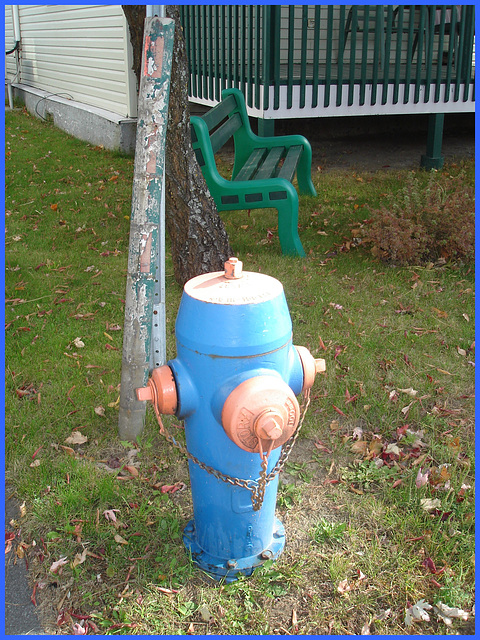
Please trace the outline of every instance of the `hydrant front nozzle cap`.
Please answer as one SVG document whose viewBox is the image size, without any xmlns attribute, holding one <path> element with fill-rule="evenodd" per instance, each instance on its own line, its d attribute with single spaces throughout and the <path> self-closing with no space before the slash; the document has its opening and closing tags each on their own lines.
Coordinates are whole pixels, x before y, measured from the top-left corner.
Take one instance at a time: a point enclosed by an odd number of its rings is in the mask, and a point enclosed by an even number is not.
<svg viewBox="0 0 480 640">
<path fill-rule="evenodd" d="M 315 358 L 315 363 L 316 373 L 324 373 L 326 370 L 326 364 L 325 359 L 321 358 L 317 358 L 316 360 Z"/>
</svg>

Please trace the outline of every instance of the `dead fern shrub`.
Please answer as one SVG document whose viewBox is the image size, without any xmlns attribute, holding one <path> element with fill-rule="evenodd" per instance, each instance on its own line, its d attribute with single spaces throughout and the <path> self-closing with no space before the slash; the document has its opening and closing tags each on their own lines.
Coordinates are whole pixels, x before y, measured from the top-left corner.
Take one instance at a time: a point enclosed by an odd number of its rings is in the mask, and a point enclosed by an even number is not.
<svg viewBox="0 0 480 640">
<path fill-rule="evenodd" d="M 474 188 L 463 172 L 453 175 L 431 171 L 426 181 L 419 179 L 413 172 L 408 175 L 405 185 L 399 192 L 388 197 L 386 203 L 380 209 L 373 211 L 363 241 L 372 243 L 372 254 L 399 265 L 409 265 L 435 261 L 439 259 L 471 261 L 474 256 L 475 224 Z"/>
</svg>

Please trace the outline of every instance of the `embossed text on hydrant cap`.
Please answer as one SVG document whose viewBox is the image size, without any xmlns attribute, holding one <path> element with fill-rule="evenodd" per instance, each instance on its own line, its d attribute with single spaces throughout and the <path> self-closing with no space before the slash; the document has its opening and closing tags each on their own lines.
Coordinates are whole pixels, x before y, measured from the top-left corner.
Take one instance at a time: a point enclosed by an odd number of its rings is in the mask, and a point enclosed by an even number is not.
<svg viewBox="0 0 480 640">
<path fill-rule="evenodd" d="M 226 278 L 222 271 L 198 276 L 187 282 L 185 286 L 185 293 L 191 297 L 201 301 L 217 304 L 234 305 L 254 304 L 273 299 L 283 292 L 283 286 L 279 281 L 268 275 L 251 272 L 243 272 L 242 279 L 231 280 Z"/>
</svg>

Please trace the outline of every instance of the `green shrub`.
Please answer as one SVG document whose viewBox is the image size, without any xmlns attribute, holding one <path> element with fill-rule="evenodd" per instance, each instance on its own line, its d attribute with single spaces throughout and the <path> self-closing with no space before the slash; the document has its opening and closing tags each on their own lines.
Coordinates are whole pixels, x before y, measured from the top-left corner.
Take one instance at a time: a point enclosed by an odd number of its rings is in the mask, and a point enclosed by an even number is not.
<svg viewBox="0 0 480 640">
<path fill-rule="evenodd" d="M 443 258 L 447 260 L 472 260 L 474 255 L 475 225 L 474 188 L 463 172 L 453 175 L 431 171 L 428 175 L 426 182 L 413 173 L 408 174 L 405 186 L 398 192 L 387 197 L 385 204 L 379 209 L 374 211 L 365 232 L 364 242 L 372 243 L 372 253 L 383 259 L 400 265 L 419 264 Z"/>
</svg>

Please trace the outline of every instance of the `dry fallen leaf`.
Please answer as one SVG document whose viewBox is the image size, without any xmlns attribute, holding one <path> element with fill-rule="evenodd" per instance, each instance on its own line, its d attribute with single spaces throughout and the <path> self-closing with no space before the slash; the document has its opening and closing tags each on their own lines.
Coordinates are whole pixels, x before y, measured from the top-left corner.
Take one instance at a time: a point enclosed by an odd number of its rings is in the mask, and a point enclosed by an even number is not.
<svg viewBox="0 0 480 640">
<path fill-rule="evenodd" d="M 416 401 L 412 401 L 410 404 L 402 408 L 401 411 L 404 415 L 405 416 L 407 415 L 411 407 L 414 403 Z"/>
<path fill-rule="evenodd" d="M 209 622 L 213 617 L 207 605 L 203 604 L 199 609 L 198 611 L 200 614 L 204 622 Z"/>
<path fill-rule="evenodd" d="M 88 437 L 83 435 L 83 434 L 77 430 L 72 431 L 72 435 L 65 439 L 65 442 L 69 444 L 78 444 L 76 445 L 82 444 L 88 441 Z"/>
<path fill-rule="evenodd" d="M 358 440 L 354 442 L 353 442 L 351 446 L 351 451 L 355 453 L 359 453 L 365 456 L 368 450 L 368 444 L 366 441 L 362 440 Z"/>
<path fill-rule="evenodd" d="M 167 588 L 155 585 L 155 588 L 160 592 L 164 594 L 169 595 L 173 594 L 178 593 L 178 590 L 174 589 Z"/>
<path fill-rule="evenodd" d="M 174 493 L 177 491 L 181 491 L 185 489 L 186 487 L 185 483 L 184 483 L 180 481 L 172 485 L 165 485 L 161 486 L 161 493 Z"/>
<path fill-rule="evenodd" d="M 134 466 L 130 465 L 126 465 L 122 468 L 125 470 L 129 472 L 132 476 L 137 477 L 138 477 L 138 471 Z"/>
<path fill-rule="evenodd" d="M 406 610 L 405 623 L 408 627 L 416 620 L 422 620 L 429 621 L 430 617 L 426 610 L 432 609 L 432 605 L 428 604 L 424 600 L 420 600 L 414 605 L 410 607 Z"/>
<path fill-rule="evenodd" d="M 437 602 L 434 608 L 435 613 L 437 614 L 440 619 L 442 619 L 445 624 L 450 625 L 452 624 L 452 618 L 459 618 L 465 621 L 467 621 L 469 617 L 469 613 L 463 610 L 456 607 L 450 607 L 446 605 L 441 602 Z"/>
<path fill-rule="evenodd" d="M 87 551 L 85 548 L 81 554 L 77 553 L 72 563 L 72 568 L 74 568 L 80 564 L 81 564 L 86 561 Z"/>
<path fill-rule="evenodd" d="M 421 488 L 423 486 L 427 483 L 429 476 L 430 472 L 429 468 L 425 473 L 422 473 L 422 468 L 419 468 L 416 479 L 415 483 L 417 488 Z"/>
<path fill-rule="evenodd" d="M 111 510 L 107 510 L 103 511 L 103 514 L 107 520 L 112 520 L 110 521 L 116 522 L 116 519 L 115 512 L 119 512 L 121 510 L 117 509 L 109 509 Z"/>
<path fill-rule="evenodd" d="M 293 629 L 296 633 L 298 630 L 298 622 L 297 613 L 295 609 L 293 609 L 292 612 L 292 616 L 291 621 Z"/>
<path fill-rule="evenodd" d="M 85 347 L 85 345 L 83 341 L 78 337 L 76 337 L 73 341 L 74 346 L 77 348 L 81 348 Z"/>
<path fill-rule="evenodd" d="M 61 448 L 69 455 L 75 457 L 75 452 L 71 447 L 63 446 L 65 445 L 60 445 Z"/>
<path fill-rule="evenodd" d="M 73 631 L 73 635 L 86 635 L 88 630 L 87 627 L 83 627 L 80 623 L 74 623 L 72 626 Z"/>
<path fill-rule="evenodd" d="M 420 504 L 423 509 L 428 512 L 436 509 L 441 508 L 441 503 L 440 499 L 436 498 L 434 499 L 426 498 L 420 500 Z"/>
<path fill-rule="evenodd" d="M 68 563 L 67 558 L 66 556 L 51 564 L 50 570 L 52 573 L 56 573 L 60 567 Z"/>
<path fill-rule="evenodd" d="M 395 389 L 389 392 L 389 400 L 392 402 L 397 402 L 399 397 L 398 394 Z"/>
<path fill-rule="evenodd" d="M 401 451 L 399 447 L 394 443 L 389 443 L 385 449 L 385 453 L 387 454 L 400 455 Z"/>
<path fill-rule="evenodd" d="M 105 416 L 105 408 L 102 406 L 98 406 L 94 408 L 95 415 L 96 414 L 100 416 Z"/>
<path fill-rule="evenodd" d="M 364 624 L 361 630 L 360 636 L 361 635 L 371 635 L 370 628 L 370 623 L 368 622 Z"/>
<path fill-rule="evenodd" d="M 418 391 L 413 389 L 412 387 L 409 388 L 404 389 L 400 389 L 398 390 L 404 393 L 405 393 L 411 397 L 415 397 L 418 393 Z"/>
<path fill-rule="evenodd" d="M 361 439 L 363 435 L 363 429 L 359 426 L 358 426 L 354 428 L 352 435 L 352 439 L 355 440 L 361 440 Z"/>
<path fill-rule="evenodd" d="M 117 533 L 114 537 L 114 539 L 117 543 L 126 545 L 127 543 L 128 545 L 128 541 L 127 541 L 118 534 Z"/>
<path fill-rule="evenodd" d="M 353 586 L 354 586 L 353 583 L 349 583 L 348 579 L 345 579 L 339 583 L 337 587 L 337 591 L 342 595 L 352 590 Z"/>
</svg>

